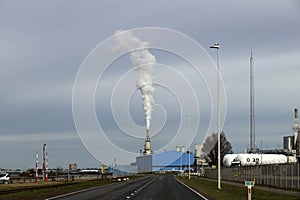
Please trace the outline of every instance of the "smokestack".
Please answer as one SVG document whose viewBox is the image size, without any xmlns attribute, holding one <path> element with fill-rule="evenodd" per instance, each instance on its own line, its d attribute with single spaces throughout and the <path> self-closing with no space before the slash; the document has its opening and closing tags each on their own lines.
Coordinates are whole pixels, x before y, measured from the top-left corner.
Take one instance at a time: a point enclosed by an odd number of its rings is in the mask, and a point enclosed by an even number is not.
<svg viewBox="0 0 300 200">
<path fill-rule="evenodd" d="M 294 117 L 298 122 L 298 109 L 296 107 L 294 110 Z"/>
<path fill-rule="evenodd" d="M 116 49 L 130 51 L 130 58 L 133 68 L 139 73 L 139 77 L 136 83 L 136 87 L 140 90 L 145 114 L 146 128 L 147 132 L 146 133 L 146 139 L 144 149 L 144 155 L 148 155 L 152 154 L 151 148 L 150 137 L 149 131 L 151 123 L 151 116 L 152 110 L 154 103 L 154 96 L 155 90 L 153 86 L 154 67 L 156 64 L 156 59 L 154 55 L 150 53 L 147 47 L 150 45 L 146 42 L 143 42 L 138 38 L 133 35 L 130 31 L 117 31 L 114 36 L 115 36 L 116 45 Z"/>
<path fill-rule="evenodd" d="M 298 108 L 295 108 L 294 111 L 294 128 L 293 126 L 294 134 L 294 146 L 296 150 L 296 155 L 298 158 L 299 160 L 300 156 L 300 132 L 299 123 L 298 112 Z"/>
<path fill-rule="evenodd" d="M 294 146 L 296 147 L 297 138 L 298 138 L 299 125 L 298 112 L 298 108 L 295 108 L 294 111 L 294 128 L 293 126 L 294 134 Z"/>
</svg>

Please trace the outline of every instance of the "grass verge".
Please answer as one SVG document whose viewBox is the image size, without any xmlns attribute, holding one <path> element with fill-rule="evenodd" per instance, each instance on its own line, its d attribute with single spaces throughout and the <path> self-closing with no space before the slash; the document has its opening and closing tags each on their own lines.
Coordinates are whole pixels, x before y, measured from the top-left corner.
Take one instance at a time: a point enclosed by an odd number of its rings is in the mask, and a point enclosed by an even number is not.
<svg viewBox="0 0 300 200">
<path fill-rule="evenodd" d="M 74 192 L 80 190 L 96 187 L 109 184 L 113 182 L 109 180 L 93 180 L 91 181 L 77 182 L 76 184 L 64 186 L 60 186 L 53 188 L 53 187 L 41 189 L 37 187 L 36 189 L 22 191 L 22 192 L 0 195 L 0 200 L 20 200 L 18 199 L 27 200 L 34 200 L 32 199 L 38 200 L 43 199 L 43 200 L 51 197 L 69 193 Z"/>
<path fill-rule="evenodd" d="M 247 187 L 242 187 L 234 186 L 222 183 L 222 190 L 217 189 L 217 182 L 214 182 L 196 178 L 191 178 L 191 180 L 187 180 L 189 179 L 185 177 L 180 177 L 176 176 L 176 178 L 200 193 L 201 194 L 207 198 L 211 200 L 234 200 L 247 199 Z M 255 185 L 252 192 L 252 199 L 255 200 L 275 200 L 273 199 L 280 200 L 299 200 L 299 197 L 291 196 L 285 194 L 281 194 L 277 193 L 258 190 L 255 190 Z"/>
</svg>

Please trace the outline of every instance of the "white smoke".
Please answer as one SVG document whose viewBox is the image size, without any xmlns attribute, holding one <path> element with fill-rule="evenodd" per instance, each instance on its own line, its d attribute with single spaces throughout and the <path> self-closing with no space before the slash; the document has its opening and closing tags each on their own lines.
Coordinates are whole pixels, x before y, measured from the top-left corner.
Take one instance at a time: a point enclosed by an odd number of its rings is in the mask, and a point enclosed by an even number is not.
<svg viewBox="0 0 300 200">
<path fill-rule="evenodd" d="M 135 70 L 139 72 L 139 78 L 136 82 L 136 86 L 141 92 L 145 114 L 146 120 L 146 127 L 148 131 L 151 123 L 151 117 L 152 109 L 154 102 L 154 97 L 155 90 L 153 86 L 153 67 L 155 66 L 156 62 L 155 56 L 154 56 L 147 50 L 148 44 L 147 42 L 142 42 L 137 38 L 129 31 L 117 31 L 114 36 L 116 43 L 116 50 L 124 50 L 126 51 L 135 49 L 130 54 L 130 58 L 133 66 Z"/>
</svg>

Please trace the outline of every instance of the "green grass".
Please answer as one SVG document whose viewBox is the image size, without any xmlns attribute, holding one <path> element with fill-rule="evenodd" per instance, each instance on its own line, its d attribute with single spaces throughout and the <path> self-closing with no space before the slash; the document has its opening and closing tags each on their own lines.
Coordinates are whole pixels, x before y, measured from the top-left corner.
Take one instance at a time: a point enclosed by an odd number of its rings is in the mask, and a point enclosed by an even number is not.
<svg viewBox="0 0 300 200">
<path fill-rule="evenodd" d="M 175 177 L 179 180 L 183 182 L 187 185 L 191 187 L 207 198 L 213 200 L 234 200 L 247 199 L 247 187 L 242 187 L 234 186 L 222 183 L 222 188 L 220 191 L 217 187 L 217 182 L 214 182 L 196 178 L 191 178 L 193 179 L 189 180 L 185 177 Z M 277 193 L 258 190 L 255 190 L 255 185 L 252 191 L 252 199 L 255 200 L 290 200 L 299 200 L 300 198 L 300 197 L 290 196 L 285 194 L 281 194 Z"/>
<path fill-rule="evenodd" d="M 16 189 L 25 188 L 29 186 L 32 187 L 36 187 L 38 188 L 37 189 L 24 191 L 20 192 L 2 195 L 0 195 L 0 200 L 44 200 L 44 199 L 69 193 L 81 190 L 90 188 L 97 187 L 113 183 L 116 181 L 108 180 L 92 179 L 94 180 L 83 180 L 75 181 L 76 184 L 64 186 L 59 186 L 59 183 L 60 184 L 67 183 L 65 182 L 59 182 L 37 183 L 23 184 L 19 185 L 15 184 L 8 185 L 1 187 L 0 188 L 2 190 Z M 50 186 L 56 184 L 54 185 L 58 185 L 58 187 L 52 188 L 54 187 L 44 188 L 42 189 L 38 187 L 43 185 L 46 184 Z M 138 178 L 143 176 L 129 176 L 130 180 Z"/>
<path fill-rule="evenodd" d="M 116 182 L 115 180 L 108 180 L 93 179 L 91 180 L 81 180 L 73 182 L 75 184 L 64 186 L 60 184 L 68 183 L 64 181 L 52 182 L 48 182 L 21 184 L 14 184 L 4 185 L 0 186 L 0 190 L 4 191 L 12 189 L 16 189 L 32 187 L 36 187 L 37 189 L 31 190 L 27 190 L 20 192 L 10 194 L 0 195 L 0 200 L 20 200 L 18 199 L 27 200 L 36 200 L 45 199 L 77 191 L 109 184 Z M 141 175 L 137 176 L 129 176 L 130 180 L 142 177 Z M 50 186 L 47 188 L 38 188 L 40 186 L 46 186 L 44 185 Z M 52 188 L 53 184 L 59 187 Z"/>
<path fill-rule="evenodd" d="M 47 198 L 60 195 L 65 194 L 76 191 L 95 187 L 105 185 L 112 183 L 112 181 L 108 180 L 93 180 L 95 181 L 90 181 L 80 182 L 73 185 L 64 186 L 60 186 L 56 188 L 50 188 L 38 189 L 27 191 L 20 192 L 9 194 L 2 195 L 0 196 L 0 200 L 20 200 L 18 199 L 27 200 L 36 200 L 43 199 L 43 200 Z"/>
</svg>

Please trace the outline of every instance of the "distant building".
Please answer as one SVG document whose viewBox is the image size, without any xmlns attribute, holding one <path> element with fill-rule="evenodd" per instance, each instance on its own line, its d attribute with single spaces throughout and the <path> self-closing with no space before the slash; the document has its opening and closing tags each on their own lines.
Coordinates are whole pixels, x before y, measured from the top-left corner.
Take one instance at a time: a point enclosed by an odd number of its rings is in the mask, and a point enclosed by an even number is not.
<svg viewBox="0 0 300 200">
<path fill-rule="evenodd" d="M 69 169 L 69 170 L 74 171 L 78 170 L 77 169 L 77 165 L 75 162 L 74 164 L 70 164 L 68 165 Z"/>
<path fill-rule="evenodd" d="M 204 158 L 202 149 L 203 145 L 201 144 L 196 144 L 195 147 L 195 171 L 201 174 L 205 173 L 204 172 L 204 168 L 208 167 L 208 163 L 207 163 L 205 158 Z"/>
<path fill-rule="evenodd" d="M 182 152 L 174 150 L 172 151 L 167 151 L 160 153 L 142 156 L 140 156 L 136 158 L 136 162 L 138 173 L 158 172 L 159 171 L 171 171 L 188 170 L 188 166 L 190 162 L 190 166 L 191 170 L 192 171 L 194 164 L 194 154 L 192 153 L 183 152 Z"/>
</svg>

